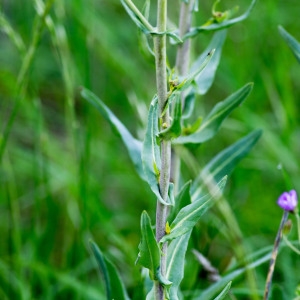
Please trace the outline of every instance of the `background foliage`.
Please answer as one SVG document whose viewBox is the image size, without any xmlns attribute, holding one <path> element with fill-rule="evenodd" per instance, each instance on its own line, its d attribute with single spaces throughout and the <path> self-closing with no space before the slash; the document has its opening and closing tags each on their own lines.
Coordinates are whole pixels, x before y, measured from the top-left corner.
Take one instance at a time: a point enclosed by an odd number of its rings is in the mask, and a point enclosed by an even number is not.
<svg viewBox="0 0 300 300">
<path fill-rule="evenodd" d="M 138 298 L 142 286 L 139 267 L 134 266 L 140 235 L 140 216 L 142 209 L 154 213 L 155 200 L 146 183 L 142 182 L 135 173 L 126 151 L 107 123 L 94 108 L 79 97 L 79 86 L 85 86 L 97 94 L 138 138 L 143 137 L 148 107 L 154 92 L 155 83 L 153 62 L 138 47 L 138 32 L 118 0 L 100 0 L 55 1 L 50 11 L 53 26 L 46 24 L 25 81 L 27 87 L 19 107 L 1 164 L 0 175 L 0 299 L 99 299 L 103 288 L 96 273 L 96 266 L 89 249 L 88 240 L 93 238 L 109 259 L 117 265 L 131 296 Z M 254 89 L 245 103 L 232 114 L 213 141 L 193 150 L 195 162 L 201 166 L 222 149 L 253 129 L 262 128 L 264 133 L 259 143 L 229 178 L 225 192 L 226 197 L 234 211 L 250 250 L 272 245 L 282 212 L 275 204 L 278 195 L 287 188 L 278 167 L 280 163 L 290 177 L 292 185 L 299 191 L 300 132 L 299 123 L 299 66 L 277 30 L 279 23 L 299 40 L 298 12 L 300 8 L 297 0 L 279 1 L 259 1 L 248 20 L 229 29 L 215 83 L 208 94 L 198 99 L 199 114 L 209 111 L 214 104 L 250 81 L 254 82 Z M 0 65 L 0 127 L 3 131 L 16 100 L 17 79 L 33 35 L 36 17 L 35 1 L 9 1 L 1 0 Z M 233 250 L 221 231 L 217 212 L 206 216 L 197 228 L 201 233 L 201 240 L 193 240 L 191 246 L 201 250 L 222 273 L 231 259 Z M 274 281 L 281 299 L 292 299 L 298 281 L 299 262 L 284 248 L 280 254 Z M 195 259 L 190 250 L 187 263 L 189 273 L 183 284 L 187 288 L 198 280 L 203 286 L 206 275 L 200 266 L 195 267 Z M 196 15 L 197 23 L 204 23 L 210 16 L 211 2 L 200 1 L 200 10 Z M 207 45 L 211 35 L 207 34 L 193 39 L 193 56 L 198 55 Z M 250 1 L 223 0 L 220 6 L 226 9 L 238 4 L 242 13 Z M 257 270 L 258 285 L 263 289 L 267 264 Z M 195 175 L 189 165 L 183 165 L 183 172 L 187 178 Z M 178 6 L 172 5 L 170 15 L 178 16 Z M 136 1 L 141 8 L 144 1 Z M 9 32 L 9 23 L 14 33 Z"/>
</svg>

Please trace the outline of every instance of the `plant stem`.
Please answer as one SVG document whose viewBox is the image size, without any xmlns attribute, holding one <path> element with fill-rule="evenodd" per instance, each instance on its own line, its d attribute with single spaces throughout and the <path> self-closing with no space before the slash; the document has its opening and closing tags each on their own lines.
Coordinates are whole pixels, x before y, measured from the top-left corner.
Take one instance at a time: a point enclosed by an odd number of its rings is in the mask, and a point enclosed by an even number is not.
<svg viewBox="0 0 300 300">
<path fill-rule="evenodd" d="M 161 118 L 162 123 L 169 125 L 169 111 L 167 110 L 163 116 L 161 116 L 167 101 L 167 82 L 166 49 L 166 36 L 164 35 L 154 36 L 155 63 L 156 65 L 156 79 L 157 93 Z M 170 176 L 171 145 L 170 141 L 162 140 L 161 145 L 161 165 L 159 185 L 162 198 L 167 202 L 168 200 L 168 192 Z M 163 205 L 160 201 L 157 201 L 156 216 L 156 238 L 158 242 L 165 234 L 165 229 L 167 214 L 167 206 Z M 167 0 L 158 0 L 157 5 L 157 30 L 160 32 L 166 32 L 167 16 Z M 164 244 L 162 248 L 161 263 L 161 270 L 163 277 L 166 271 L 167 244 Z M 164 300 L 164 293 L 163 286 L 156 282 L 155 289 L 155 295 L 157 300 Z"/>
<path fill-rule="evenodd" d="M 269 296 L 270 289 L 272 281 L 273 274 L 274 272 L 275 264 L 278 252 L 280 240 L 281 240 L 282 232 L 283 227 L 287 220 L 289 212 L 288 211 L 284 211 L 283 217 L 282 217 L 280 225 L 278 231 L 275 241 L 271 257 L 269 269 L 266 282 L 264 296 L 264 300 L 267 300 Z"/>
<path fill-rule="evenodd" d="M 154 32 L 155 30 L 144 16 L 131 0 L 124 0 L 124 1 L 128 6 L 136 15 L 139 19 L 142 24 L 151 32 Z"/>
<path fill-rule="evenodd" d="M 184 76 L 188 74 L 190 58 L 190 53 L 191 39 L 186 39 L 183 44 L 179 44 L 178 46 L 176 58 L 176 69 L 179 76 Z M 194 5 L 195 0 L 191 0 L 187 3 L 183 1 L 181 2 L 179 22 L 179 36 L 182 38 L 189 30 L 191 25 L 192 19 L 192 13 Z M 174 151 L 172 151 L 171 172 L 171 180 L 174 184 L 175 188 L 175 192 L 177 192 L 179 187 L 180 167 L 181 163 L 180 158 Z M 185 99 L 185 95 L 183 93 L 181 99 L 182 104 L 182 108 L 184 108 Z"/>
</svg>

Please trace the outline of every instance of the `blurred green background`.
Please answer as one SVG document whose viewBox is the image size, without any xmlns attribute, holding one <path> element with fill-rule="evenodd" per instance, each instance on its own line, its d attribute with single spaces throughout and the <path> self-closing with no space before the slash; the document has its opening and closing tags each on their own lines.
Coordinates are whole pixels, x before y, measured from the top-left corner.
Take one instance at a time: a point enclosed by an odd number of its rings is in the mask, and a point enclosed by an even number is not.
<svg viewBox="0 0 300 300">
<path fill-rule="evenodd" d="M 1 0 L 0 45 L 0 140 L 17 100 L 19 105 L 1 162 L 0 177 L 0 299 L 102 299 L 103 288 L 87 243 L 91 238 L 117 266 L 132 297 L 138 300 L 142 285 L 139 267 L 134 265 L 140 236 L 139 221 L 142 210 L 146 209 L 154 220 L 155 199 L 146 183 L 139 179 L 121 142 L 98 112 L 79 96 L 80 86 L 85 86 L 98 95 L 136 136 L 142 140 L 148 106 L 155 92 L 155 81 L 153 61 L 144 55 L 139 46 L 139 33 L 118 0 L 92 0 L 54 1 L 43 28 L 28 71 L 20 84 L 20 71 L 30 52 L 38 21 L 36 5 L 41 1 Z M 254 89 L 244 105 L 233 113 L 213 140 L 191 152 L 201 167 L 220 151 L 254 129 L 263 128 L 263 136 L 250 155 L 240 163 L 229 179 L 225 195 L 235 214 L 250 250 L 254 250 L 273 244 L 283 210 L 274 203 L 283 191 L 292 187 L 299 191 L 300 131 L 299 107 L 300 91 L 300 67 L 278 32 L 278 24 L 282 26 L 300 41 L 299 20 L 300 4 L 298 0 L 265 0 L 258 2 L 249 18 L 229 29 L 216 79 L 208 94 L 198 99 L 199 111 L 205 113 L 218 101 L 222 100 L 248 82 L 254 82 Z M 223 272 L 231 259 L 233 251 L 230 244 L 218 229 L 216 215 L 205 217 L 199 228 L 203 238 L 192 243 Z M 300 261 L 285 247 L 280 254 L 274 280 L 278 299 L 292 299 L 299 280 Z M 199 1 L 199 11 L 193 23 L 201 25 L 210 17 L 212 1 Z M 192 40 L 193 47 L 192 57 L 197 57 L 206 47 L 212 34 L 201 34 Z M 224 10 L 239 4 L 239 14 L 245 11 L 251 1 L 223 0 L 219 7 Z M 176 24 L 179 12 L 179 1 L 173 1 L 169 11 L 171 21 Z M 257 271 L 258 286 L 263 289 L 267 264 Z M 195 282 L 203 277 L 200 265 L 190 276 Z M 183 164 L 182 169 L 186 179 L 196 175 Z M 285 183 L 279 164 L 284 168 L 290 180 L 290 186 Z M 175 46 L 169 45 L 170 65 L 174 60 Z M 187 265 L 191 267 L 195 262 L 193 256 L 189 254 Z M 137 7 L 142 7 L 144 1 L 136 1 Z M 22 85 L 19 100 L 17 94 Z"/>
</svg>

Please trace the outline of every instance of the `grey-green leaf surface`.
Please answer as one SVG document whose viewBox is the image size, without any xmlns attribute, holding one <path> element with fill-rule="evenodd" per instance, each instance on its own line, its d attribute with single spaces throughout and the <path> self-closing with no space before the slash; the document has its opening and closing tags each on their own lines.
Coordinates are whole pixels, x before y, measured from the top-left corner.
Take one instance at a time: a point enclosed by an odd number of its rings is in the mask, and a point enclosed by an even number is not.
<svg viewBox="0 0 300 300">
<path fill-rule="evenodd" d="M 172 207 L 171 211 L 169 214 L 168 219 L 169 223 L 171 223 L 180 210 L 182 208 L 190 204 L 191 202 L 190 191 L 191 181 L 188 181 L 181 189 L 179 193 L 176 195 L 175 199 L 175 203 L 174 207 Z"/>
<path fill-rule="evenodd" d="M 221 300 L 225 298 L 225 297 L 228 293 L 230 289 L 232 282 L 231 280 L 225 287 L 222 291 L 214 300 Z"/>
<path fill-rule="evenodd" d="M 160 249 L 156 241 L 151 225 L 151 221 L 149 216 L 146 211 L 143 211 L 141 218 L 141 241 L 139 247 L 139 252 L 138 257 L 136 262 L 149 270 L 149 275 L 152 280 L 157 280 L 157 272 L 160 268 Z"/>
<path fill-rule="evenodd" d="M 217 182 L 226 175 L 229 175 L 240 160 L 247 155 L 252 148 L 256 143 L 262 134 L 262 130 L 255 130 L 232 145 L 228 147 L 215 156 L 203 169 L 197 177 L 193 182 L 191 187 L 191 191 L 192 201 L 200 197 L 203 193 L 205 186 L 205 182 L 207 178 L 211 178 L 215 182 Z"/>
<path fill-rule="evenodd" d="M 171 241 L 168 249 L 167 264 L 166 277 L 172 282 L 172 286 L 170 288 L 169 293 L 170 299 L 174 300 L 178 300 L 178 292 L 179 286 L 183 278 L 184 274 L 185 256 L 188 244 L 192 230 L 189 230 L 188 232 L 181 236 Z"/>
<path fill-rule="evenodd" d="M 103 102 L 93 93 L 86 88 L 82 88 L 81 93 L 82 97 L 94 106 L 109 123 L 113 129 L 122 140 L 134 165 L 137 172 L 144 181 L 145 179 L 145 175 L 143 171 L 142 159 L 141 158 L 142 142 L 134 138 L 128 130 L 122 123 Z"/>
<path fill-rule="evenodd" d="M 176 144 L 183 144 L 188 143 L 199 144 L 205 142 L 213 137 L 218 131 L 222 123 L 231 112 L 236 108 L 245 100 L 252 90 L 253 84 L 249 83 L 227 98 L 223 101 L 216 104 L 212 110 L 208 115 L 203 121 L 200 127 L 196 132 L 189 135 L 180 137 L 173 142 Z"/>
<path fill-rule="evenodd" d="M 170 241 L 181 236 L 186 233 L 193 228 L 203 214 L 214 204 L 214 200 L 219 193 L 224 189 L 226 183 L 227 177 L 226 175 L 215 187 L 210 193 L 196 200 L 190 204 L 182 208 L 179 212 L 174 220 L 170 226 L 171 232 L 163 237 L 160 241 L 161 244 L 167 241 Z"/>
<path fill-rule="evenodd" d="M 180 78 L 180 84 L 176 87 L 175 92 L 182 91 L 190 87 L 191 85 L 195 80 L 205 69 L 207 65 L 210 61 L 214 54 L 215 50 L 216 49 L 211 49 L 209 52 L 202 56 L 197 65 L 197 67 L 194 71 L 193 69 L 188 76 L 183 78 Z"/>
<path fill-rule="evenodd" d="M 227 30 L 222 30 L 215 33 L 209 45 L 200 56 L 196 59 L 191 68 L 191 70 L 196 70 L 199 64 L 211 49 L 215 49 L 215 53 L 206 67 L 203 71 L 195 80 L 196 85 L 195 89 L 198 94 L 202 95 L 206 93 L 211 86 L 214 80 L 216 71 L 219 64 L 220 59 L 224 42 L 226 37 Z"/>
<path fill-rule="evenodd" d="M 281 26 L 279 26 L 279 31 L 281 35 L 284 39 L 289 47 L 292 51 L 298 62 L 300 63 L 300 43 L 290 34 Z"/>
<path fill-rule="evenodd" d="M 152 100 L 149 111 L 147 127 L 142 151 L 142 159 L 144 171 L 147 181 L 151 189 L 156 196 L 158 200 L 162 203 L 166 205 L 171 205 L 168 203 L 161 197 L 159 189 L 159 179 L 161 167 L 160 149 L 159 144 L 158 131 L 159 133 L 158 124 L 158 105 L 157 96 Z"/>
<path fill-rule="evenodd" d="M 209 25 L 204 25 L 197 27 L 192 27 L 188 33 L 183 37 L 183 40 L 194 37 L 200 33 L 202 32 L 209 31 L 214 31 L 219 30 L 230 27 L 231 26 L 244 20 L 248 17 L 253 9 L 255 4 L 256 4 L 257 0 L 252 0 L 252 1 L 249 7 L 244 14 L 243 14 L 238 17 L 231 19 L 218 23 L 213 23 Z"/>
<path fill-rule="evenodd" d="M 196 97 L 195 96 L 195 91 L 193 90 L 191 90 L 187 95 L 185 98 L 185 101 L 182 115 L 182 119 L 187 119 L 191 116 L 194 109 L 195 101 Z"/>
<path fill-rule="evenodd" d="M 170 140 L 175 138 L 179 136 L 181 133 L 181 117 L 182 113 L 181 104 L 181 94 L 179 93 L 173 93 L 171 97 L 174 97 L 174 100 L 171 102 L 174 102 L 174 110 L 173 119 L 171 125 L 167 128 L 159 132 L 159 137 L 166 140 Z"/>
<path fill-rule="evenodd" d="M 92 251 L 95 257 L 98 264 L 100 270 L 103 276 L 105 282 L 106 294 L 108 300 L 113 299 L 128 300 L 129 298 L 127 294 L 126 290 L 122 281 L 115 266 L 114 266 L 112 262 L 105 258 L 99 248 L 95 243 L 91 241 L 90 243 Z"/>
</svg>

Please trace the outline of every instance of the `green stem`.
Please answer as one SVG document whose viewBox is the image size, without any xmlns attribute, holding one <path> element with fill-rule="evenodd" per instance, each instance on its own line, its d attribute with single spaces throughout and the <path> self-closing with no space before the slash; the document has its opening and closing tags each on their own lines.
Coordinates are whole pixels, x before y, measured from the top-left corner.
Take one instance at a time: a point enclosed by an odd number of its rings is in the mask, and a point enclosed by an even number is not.
<svg viewBox="0 0 300 300">
<path fill-rule="evenodd" d="M 156 30 L 152 26 L 140 11 L 131 0 L 123 0 L 130 9 L 138 18 L 141 23 L 151 32 L 153 32 Z"/>
<path fill-rule="evenodd" d="M 164 35 L 154 36 L 155 63 L 156 65 L 156 83 L 160 114 L 161 116 L 167 101 L 167 68 L 166 61 L 167 63 L 166 50 L 166 36 Z M 168 194 L 170 175 L 171 147 L 170 141 L 161 140 L 161 165 L 159 186 L 162 198 L 167 202 L 168 200 Z M 156 238 L 158 242 L 165 234 L 165 228 L 167 216 L 167 207 L 158 201 L 157 200 L 156 221 Z M 166 32 L 167 16 L 167 0 L 158 0 L 157 7 L 157 30 L 160 32 Z M 161 270 L 163 277 L 166 272 L 167 244 L 164 244 L 162 248 L 161 263 Z M 156 282 L 155 287 L 155 294 L 156 300 L 164 300 L 164 291 L 163 286 Z M 161 118 L 162 123 L 169 125 L 169 112 L 167 108 L 166 112 Z"/>
<path fill-rule="evenodd" d="M 271 256 L 270 264 L 268 273 L 265 287 L 264 298 L 262 299 L 266 300 L 268 299 L 274 271 L 276 259 L 277 257 L 279 246 L 280 241 L 281 239 L 283 227 L 287 220 L 289 212 L 288 211 L 284 211 L 283 217 L 282 217 L 280 225 L 278 231 L 275 241 L 273 249 Z"/>
<path fill-rule="evenodd" d="M 186 39 L 183 44 L 179 44 L 178 47 L 176 57 L 176 68 L 178 75 L 182 76 L 186 76 L 188 74 L 190 58 L 191 39 Z M 183 1 L 181 2 L 179 22 L 179 36 L 182 37 L 189 31 L 191 25 L 192 19 L 192 13 L 194 5 L 195 0 L 191 0 L 187 3 Z M 180 158 L 174 151 L 172 151 L 171 172 L 171 180 L 174 184 L 175 188 L 175 192 L 177 192 L 179 187 L 178 188 L 179 183 L 180 173 L 180 167 L 181 163 Z M 184 107 L 185 99 L 185 95 L 183 94 L 181 99 L 182 103 L 182 108 Z"/>
<path fill-rule="evenodd" d="M 55 0 L 48 0 L 46 3 L 42 14 L 37 15 L 36 19 L 34 23 L 33 34 L 31 42 L 27 52 L 23 60 L 23 62 L 17 78 L 17 86 L 16 99 L 11 113 L 9 117 L 6 125 L 4 129 L 2 138 L 0 141 L 1 142 L 0 147 L 0 163 L 1 163 L 9 136 L 11 129 L 20 106 L 20 102 L 24 97 L 27 84 L 27 76 L 30 70 L 37 47 L 39 41 L 44 28 L 46 16 L 47 16 L 54 1 Z"/>
</svg>

